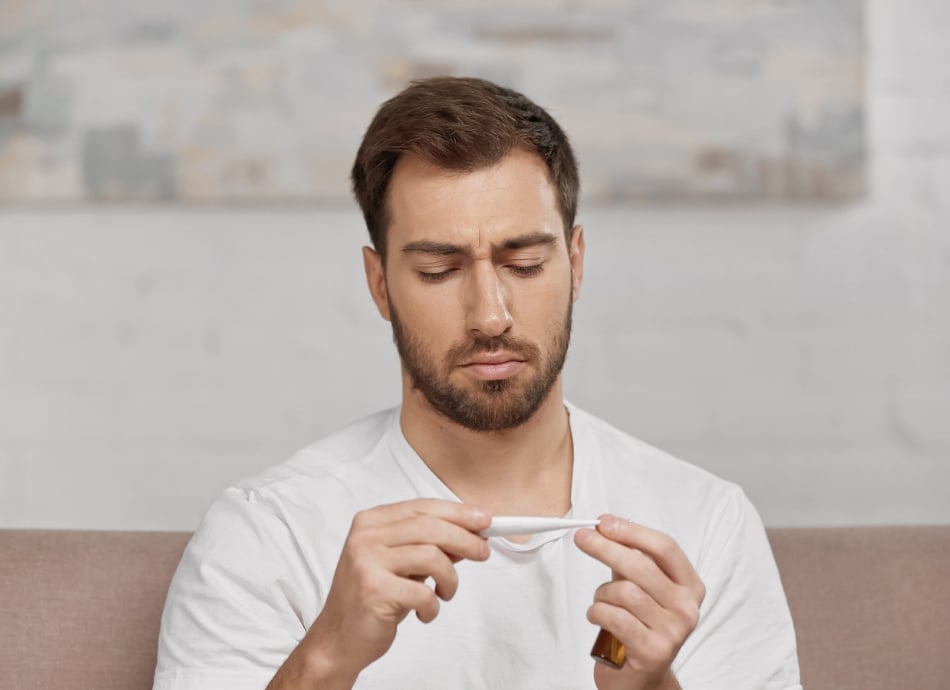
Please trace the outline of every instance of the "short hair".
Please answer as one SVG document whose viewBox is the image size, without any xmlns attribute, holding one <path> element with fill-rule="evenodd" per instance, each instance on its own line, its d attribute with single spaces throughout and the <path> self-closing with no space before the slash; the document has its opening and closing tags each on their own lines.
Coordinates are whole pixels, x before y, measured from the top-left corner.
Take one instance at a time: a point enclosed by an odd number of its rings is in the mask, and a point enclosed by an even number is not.
<svg viewBox="0 0 950 690">
<path fill-rule="evenodd" d="M 479 78 L 435 77 L 411 82 L 404 90 L 381 105 L 363 137 L 351 173 L 354 194 L 361 208 L 373 246 L 385 258 L 388 226 L 387 194 L 393 172 L 401 156 L 414 155 L 440 168 L 451 171 L 472 171 L 498 164 L 514 147 L 522 147 L 537 153 L 545 163 L 554 185 L 565 230 L 565 237 L 570 239 L 576 214 L 579 184 L 577 163 L 567 137 L 555 120 L 543 109 L 518 92 Z"/>
</svg>

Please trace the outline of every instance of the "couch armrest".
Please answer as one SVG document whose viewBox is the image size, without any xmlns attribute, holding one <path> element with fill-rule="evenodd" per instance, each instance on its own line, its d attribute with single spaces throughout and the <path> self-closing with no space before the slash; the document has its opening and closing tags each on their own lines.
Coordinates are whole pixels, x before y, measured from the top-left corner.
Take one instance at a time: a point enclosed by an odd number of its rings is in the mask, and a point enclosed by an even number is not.
<svg viewBox="0 0 950 690">
<path fill-rule="evenodd" d="M 820 690 L 860 688 L 866 690 L 908 688 L 919 690 L 947 688 L 950 681 L 950 531 L 950 525 L 938 526 L 772 529 L 768 530 L 796 628 L 803 686 Z"/>
<path fill-rule="evenodd" d="M 55 688 L 59 690 L 146 690 L 152 687 L 160 617 L 170 580 L 190 535 L 186 533 L 69 531 L 63 530 L 7 530 L 0 531 L 0 687 L 22 689 Z"/>
</svg>

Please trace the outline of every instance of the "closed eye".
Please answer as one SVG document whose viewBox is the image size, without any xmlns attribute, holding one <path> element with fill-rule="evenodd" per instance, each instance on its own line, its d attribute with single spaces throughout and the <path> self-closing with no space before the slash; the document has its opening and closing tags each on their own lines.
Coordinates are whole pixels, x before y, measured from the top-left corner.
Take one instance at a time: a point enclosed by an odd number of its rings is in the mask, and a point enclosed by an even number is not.
<svg viewBox="0 0 950 690">
<path fill-rule="evenodd" d="M 544 262 L 530 265 L 510 265 L 508 269 L 517 275 L 527 277 L 536 275 L 542 272 L 544 266 Z"/>
<path fill-rule="evenodd" d="M 425 282 L 440 282 L 446 279 L 455 269 L 448 269 L 443 271 L 433 272 L 419 271 L 418 274 L 421 280 Z"/>
</svg>

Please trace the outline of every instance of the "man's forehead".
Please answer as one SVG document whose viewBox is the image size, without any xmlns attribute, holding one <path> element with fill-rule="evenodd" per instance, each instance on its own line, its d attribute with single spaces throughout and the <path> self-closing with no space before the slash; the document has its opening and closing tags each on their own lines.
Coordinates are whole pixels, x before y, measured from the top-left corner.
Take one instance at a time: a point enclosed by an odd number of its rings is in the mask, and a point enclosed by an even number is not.
<svg viewBox="0 0 950 690">
<path fill-rule="evenodd" d="M 388 201 L 389 211 L 389 237 L 394 248 L 421 242 L 451 244 L 482 251 L 511 245 L 517 241 L 523 244 L 550 244 L 563 234 L 563 222 L 556 195 L 541 164 L 537 168 L 527 161 L 506 159 L 511 164 L 504 168 L 456 173 L 441 171 L 430 166 L 417 167 L 411 166 L 396 172 Z"/>
</svg>

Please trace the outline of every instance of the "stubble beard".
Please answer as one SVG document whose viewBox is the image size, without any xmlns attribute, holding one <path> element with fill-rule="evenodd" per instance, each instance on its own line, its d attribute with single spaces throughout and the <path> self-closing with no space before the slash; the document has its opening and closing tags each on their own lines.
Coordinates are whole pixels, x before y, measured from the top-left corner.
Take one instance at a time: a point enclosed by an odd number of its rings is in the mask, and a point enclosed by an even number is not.
<svg viewBox="0 0 950 690">
<path fill-rule="evenodd" d="M 407 332 L 390 299 L 389 308 L 394 341 L 400 357 L 414 388 L 422 394 L 435 411 L 452 421 L 468 429 L 481 432 L 504 431 L 521 426 L 533 416 L 548 397 L 559 376 L 565 362 L 571 334 L 573 301 L 569 299 L 563 320 L 555 326 L 548 353 L 542 353 L 538 347 L 504 334 L 489 338 L 473 337 L 452 347 L 442 359 L 441 368 L 420 339 Z M 512 353 L 540 369 L 528 381 L 521 383 L 512 378 L 478 382 L 474 391 L 451 383 L 450 375 L 460 363 L 477 354 L 493 352 L 499 350 Z"/>
</svg>

